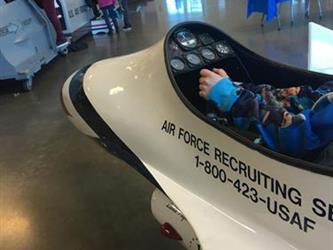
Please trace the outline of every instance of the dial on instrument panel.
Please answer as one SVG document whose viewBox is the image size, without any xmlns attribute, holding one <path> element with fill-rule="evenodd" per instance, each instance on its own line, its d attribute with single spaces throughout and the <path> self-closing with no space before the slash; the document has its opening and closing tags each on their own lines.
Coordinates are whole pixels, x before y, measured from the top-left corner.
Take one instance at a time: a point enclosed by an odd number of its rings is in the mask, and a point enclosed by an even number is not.
<svg viewBox="0 0 333 250">
<path fill-rule="evenodd" d="M 211 61 L 216 59 L 216 55 L 215 55 L 214 51 L 209 48 L 205 48 L 201 50 L 201 55 L 207 60 Z"/>
<path fill-rule="evenodd" d="M 215 46 L 216 50 L 221 54 L 227 55 L 232 53 L 232 51 L 230 47 L 224 43 L 222 42 L 218 43 Z"/>
<path fill-rule="evenodd" d="M 199 56 L 193 53 L 188 54 L 186 56 L 186 60 L 192 65 L 197 66 L 201 64 L 201 60 Z"/>
<path fill-rule="evenodd" d="M 205 34 L 201 34 L 200 33 L 199 38 L 203 45 L 206 45 L 204 46 L 211 44 L 215 42 L 214 38 L 210 35 L 207 33 L 203 33 Z"/>
<path fill-rule="evenodd" d="M 184 48 L 189 49 L 193 49 L 197 47 L 198 43 L 197 39 L 194 35 L 194 34 L 187 30 L 182 30 L 182 31 L 177 32 L 175 37 L 178 43 L 182 45 Z"/>
<path fill-rule="evenodd" d="M 171 60 L 170 63 L 171 66 L 174 70 L 181 71 L 185 69 L 185 64 L 182 60 L 178 58 L 175 58 Z"/>
</svg>

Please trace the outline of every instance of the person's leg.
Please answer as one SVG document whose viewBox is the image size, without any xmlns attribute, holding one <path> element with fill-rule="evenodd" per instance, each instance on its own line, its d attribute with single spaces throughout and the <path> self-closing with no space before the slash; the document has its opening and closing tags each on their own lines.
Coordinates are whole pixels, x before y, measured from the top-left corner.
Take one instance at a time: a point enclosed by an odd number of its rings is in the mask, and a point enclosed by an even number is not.
<svg viewBox="0 0 333 250">
<path fill-rule="evenodd" d="M 310 119 L 310 132 L 315 134 L 316 136 L 320 138 L 321 145 L 322 144 L 327 144 L 333 142 L 333 121 L 332 117 L 333 111 L 333 92 L 331 92 L 322 97 L 319 102 L 314 109 L 309 115 Z"/>
<path fill-rule="evenodd" d="M 240 90 L 239 98 L 238 99 L 233 106 L 230 113 L 233 123 L 233 125 L 239 129 L 244 130 L 248 130 L 252 124 L 256 124 L 259 120 L 259 102 L 256 97 L 255 93 L 251 91 L 246 89 L 241 89 L 243 90 Z"/>
<path fill-rule="evenodd" d="M 96 1 L 92 0 L 86 0 L 87 5 L 93 10 L 94 17 L 96 18 L 100 17 L 100 13 L 97 7 L 97 5 Z"/>
<path fill-rule="evenodd" d="M 113 32 L 112 26 L 109 19 L 108 11 L 108 7 L 102 7 L 101 10 L 103 14 L 103 19 L 104 19 L 107 26 L 109 30 L 109 33 L 112 34 Z"/>
<path fill-rule="evenodd" d="M 117 19 L 117 16 L 115 10 L 115 6 L 113 5 L 109 6 L 108 5 L 107 9 L 114 25 L 116 32 L 117 33 L 119 33 L 119 27 Z"/>
<path fill-rule="evenodd" d="M 130 30 L 132 26 L 131 25 L 130 21 L 129 20 L 129 16 L 128 5 L 127 0 L 120 0 L 120 4 L 121 4 L 123 10 L 124 28 L 125 32 L 126 30 Z"/>
<path fill-rule="evenodd" d="M 308 152 L 319 149 L 333 142 L 333 122 L 332 118 L 333 108 L 333 92 L 332 95 L 328 94 L 322 98 L 321 104 L 313 110 L 309 109 L 305 110 L 301 113 L 292 116 L 289 126 L 283 127 L 282 126 L 278 129 L 266 131 L 266 135 L 269 135 L 270 138 L 276 138 L 276 144 L 279 152 L 287 154 L 296 157 L 303 157 Z"/>
<path fill-rule="evenodd" d="M 67 42 L 67 41 L 62 30 L 62 27 L 57 15 L 57 12 L 54 4 L 54 0 L 37 0 L 37 1 L 42 7 L 45 11 L 47 15 L 54 27 L 57 35 L 57 43 L 58 45 L 63 43 Z"/>
</svg>

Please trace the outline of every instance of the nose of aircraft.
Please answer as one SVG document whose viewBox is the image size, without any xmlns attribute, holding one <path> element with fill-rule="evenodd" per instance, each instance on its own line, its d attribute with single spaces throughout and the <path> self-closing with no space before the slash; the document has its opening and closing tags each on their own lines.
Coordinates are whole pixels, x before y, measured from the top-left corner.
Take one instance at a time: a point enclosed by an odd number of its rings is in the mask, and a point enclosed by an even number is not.
<svg viewBox="0 0 333 250">
<path fill-rule="evenodd" d="M 63 97 L 65 109 L 68 110 L 69 118 L 78 129 L 85 134 L 100 139 L 98 140 L 105 144 L 116 142 L 122 142 L 138 156 L 144 155 L 146 149 L 160 147 L 156 142 L 155 137 L 151 134 L 158 132 L 163 122 L 169 117 L 175 115 L 169 111 L 181 107 L 182 103 L 171 84 L 165 63 L 164 48 L 164 39 L 162 41 L 147 49 L 127 56 L 117 57 L 97 62 L 88 67 L 75 72 L 66 82 L 63 88 Z M 182 116 L 182 112 L 187 112 L 183 109 L 179 109 L 176 114 Z"/>
<path fill-rule="evenodd" d="M 96 131 L 97 123 L 98 118 L 110 128 L 118 133 L 117 129 L 119 128 L 123 131 L 133 131 L 133 128 L 141 126 L 140 122 L 144 119 L 154 119 L 161 110 L 158 106 L 163 107 L 169 104 L 164 105 L 158 104 L 165 99 L 166 93 L 170 88 L 170 81 L 166 70 L 164 58 L 164 40 L 161 40 L 159 43 L 145 50 L 132 54 L 126 56 L 116 57 L 100 61 L 79 70 L 73 73 L 64 84 L 62 91 L 62 103 L 65 111 L 70 121 L 83 133 L 89 136 L 97 138 L 100 137 Z"/>
</svg>

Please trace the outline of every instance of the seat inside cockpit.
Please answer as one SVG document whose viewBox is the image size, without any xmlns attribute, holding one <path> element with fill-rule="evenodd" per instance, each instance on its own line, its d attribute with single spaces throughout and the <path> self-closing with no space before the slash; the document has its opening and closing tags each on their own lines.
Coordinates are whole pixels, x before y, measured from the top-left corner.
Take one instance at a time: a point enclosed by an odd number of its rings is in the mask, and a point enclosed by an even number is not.
<svg viewBox="0 0 333 250">
<path fill-rule="evenodd" d="M 333 79 L 333 77 L 326 75 L 307 71 L 275 63 L 258 55 L 247 49 L 219 30 L 209 25 L 194 22 L 180 25 L 171 30 L 167 36 L 165 43 L 165 52 L 168 71 L 176 89 L 187 106 L 194 109 L 196 113 L 204 116 L 209 123 L 225 132 L 228 131 L 238 139 L 250 144 L 256 144 L 260 147 L 268 148 L 273 151 L 278 152 L 272 145 L 269 145 L 269 140 L 263 136 L 262 131 L 256 127 L 251 127 L 246 130 L 239 129 L 230 122 L 229 114 L 222 112 L 217 108 L 215 103 L 206 100 L 199 96 L 199 87 L 198 80 L 200 77 L 200 71 L 205 68 L 210 70 L 214 68 L 220 68 L 224 69 L 235 84 L 251 83 L 256 85 L 263 84 L 269 84 L 277 88 L 288 88 L 292 86 L 302 86 L 307 85 L 314 89 Z M 314 162 L 332 166 L 333 143 L 306 152 L 303 156 L 297 155 L 292 157 L 298 157 L 310 162 Z"/>
</svg>

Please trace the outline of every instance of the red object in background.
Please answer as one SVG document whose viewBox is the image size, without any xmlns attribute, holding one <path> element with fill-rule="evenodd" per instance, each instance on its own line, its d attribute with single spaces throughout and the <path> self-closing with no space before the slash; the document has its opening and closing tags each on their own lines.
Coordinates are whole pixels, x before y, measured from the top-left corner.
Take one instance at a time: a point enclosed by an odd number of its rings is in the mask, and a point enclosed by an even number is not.
<svg viewBox="0 0 333 250">
<path fill-rule="evenodd" d="M 169 238 L 175 240 L 180 241 L 184 240 L 182 238 L 176 230 L 168 223 L 164 223 L 164 224 L 160 226 L 160 231 L 162 235 Z"/>
<path fill-rule="evenodd" d="M 54 4 L 54 0 L 35 0 L 38 5 L 44 9 L 47 15 L 54 27 L 57 35 L 57 44 L 60 44 L 66 42 L 66 39 L 62 30 L 62 27 L 60 22 L 58 18 L 57 12 Z"/>
</svg>

